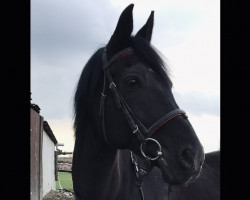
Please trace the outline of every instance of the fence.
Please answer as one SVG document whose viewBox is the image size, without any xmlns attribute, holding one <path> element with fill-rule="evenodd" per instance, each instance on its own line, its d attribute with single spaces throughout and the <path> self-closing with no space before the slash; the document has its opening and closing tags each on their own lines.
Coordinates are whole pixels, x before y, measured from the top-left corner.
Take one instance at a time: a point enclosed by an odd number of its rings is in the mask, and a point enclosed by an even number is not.
<svg viewBox="0 0 250 200">
<path fill-rule="evenodd" d="M 58 151 L 57 153 L 57 157 L 56 161 L 57 160 L 56 164 L 57 168 L 57 171 L 68 172 L 72 172 L 72 158 L 73 152 L 62 152 Z M 62 157 L 62 155 L 69 155 L 71 156 Z"/>
</svg>

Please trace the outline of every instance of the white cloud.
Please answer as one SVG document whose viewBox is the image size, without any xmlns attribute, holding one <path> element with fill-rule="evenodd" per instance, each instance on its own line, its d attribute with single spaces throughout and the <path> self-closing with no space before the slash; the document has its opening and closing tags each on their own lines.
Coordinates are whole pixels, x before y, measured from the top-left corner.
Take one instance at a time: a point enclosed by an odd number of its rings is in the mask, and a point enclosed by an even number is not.
<svg viewBox="0 0 250 200">
<path fill-rule="evenodd" d="M 174 96 L 176 101 L 179 106 L 180 107 L 194 115 L 199 116 L 203 114 L 208 114 L 218 116 L 220 116 L 220 97 L 216 95 L 214 95 L 210 96 L 205 94 L 198 91 L 194 91 L 182 94 L 179 93 L 175 91 L 173 91 Z"/>
<path fill-rule="evenodd" d="M 212 26 L 211 25 L 212 22 L 208 20 L 204 20 L 204 23 L 208 22 L 206 25 L 202 25 L 198 28 L 188 31 L 187 37 L 183 40 L 183 35 L 180 36 L 182 43 L 173 45 L 169 47 L 160 45 L 160 50 L 161 48 L 163 53 L 168 58 L 167 62 L 170 66 L 172 73 L 172 77 L 174 84 L 174 88 L 180 92 L 186 92 L 194 90 L 196 91 L 200 91 L 204 93 L 212 95 L 215 94 L 219 94 L 220 90 L 220 38 L 219 21 L 216 21 L 216 25 Z M 185 35 L 185 32 L 180 33 Z M 179 38 L 174 38 L 177 40 Z"/>
<path fill-rule="evenodd" d="M 191 123 L 198 137 L 204 148 L 204 150 L 206 153 L 208 152 L 220 150 L 220 118 L 217 116 L 204 114 L 200 116 L 196 116 L 191 114 L 188 114 L 189 120 Z"/>
</svg>

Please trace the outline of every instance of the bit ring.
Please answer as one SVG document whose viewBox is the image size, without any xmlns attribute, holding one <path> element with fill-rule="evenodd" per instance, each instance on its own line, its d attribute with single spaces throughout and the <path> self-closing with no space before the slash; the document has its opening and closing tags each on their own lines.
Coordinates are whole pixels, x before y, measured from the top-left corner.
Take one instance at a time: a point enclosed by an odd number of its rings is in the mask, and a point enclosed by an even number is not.
<svg viewBox="0 0 250 200">
<path fill-rule="evenodd" d="M 148 159 L 151 160 L 155 160 L 159 158 L 161 155 L 162 157 L 162 148 L 159 142 L 156 140 L 152 138 L 146 138 L 145 141 L 145 143 L 142 143 L 140 146 L 140 150 L 143 156 Z M 147 156 L 143 150 L 143 145 L 146 144 L 147 141 L 152 141 L 156 143 L 159 148 L 158 147 L 157 155 L 158 156 L 154 157 Z"/>
</svg>

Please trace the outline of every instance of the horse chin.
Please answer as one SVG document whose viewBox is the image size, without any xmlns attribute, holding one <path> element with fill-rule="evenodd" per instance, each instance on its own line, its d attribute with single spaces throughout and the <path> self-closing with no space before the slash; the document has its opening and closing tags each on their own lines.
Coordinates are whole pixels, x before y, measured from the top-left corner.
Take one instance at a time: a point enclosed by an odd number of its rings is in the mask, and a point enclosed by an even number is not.
<svg viewBox="0 0 250 200">
<path fill-rule="evenodd" d="M 168 165 L 164 158 L 160 158 L 158 161 L 158 167 L 161 169 L 162 173 L 163 180 L 167 183 L 174 186 L 186 186 L 190 183 L 197 179 L 200 174 L 200 171 L 197 172 L 199 173 L 195 173 L 190 176 L 190 175 L 181 176 L 179 173 L 176 175 L 170 170 Z"/>
<path fill-rule="evenodd" d="M 176 176 L 171 175 L 169 171 L 165 170 L 163 171 L 162 172 L 162 176 L 164 181 L 169 184 L 175 186 L 183 186 L 185 187 L 195 180 L 197 178 L 196 176 L 192 176 L 188 178 L 184 178 Z"/>
</svg>

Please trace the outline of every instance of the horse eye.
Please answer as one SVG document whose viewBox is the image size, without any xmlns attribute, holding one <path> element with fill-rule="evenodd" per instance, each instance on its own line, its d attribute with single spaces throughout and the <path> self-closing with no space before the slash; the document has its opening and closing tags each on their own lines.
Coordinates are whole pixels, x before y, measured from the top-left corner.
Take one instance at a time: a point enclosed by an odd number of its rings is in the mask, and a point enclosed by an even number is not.
<svg viewBox="0 0 250 200">
<path fill-rule="evenodd" d="M 131 79 L 127 81 L 127 85 L 130 87 L 134 87 L 137 86 L 137 80 L 135 79 Z"/>
</svg>

